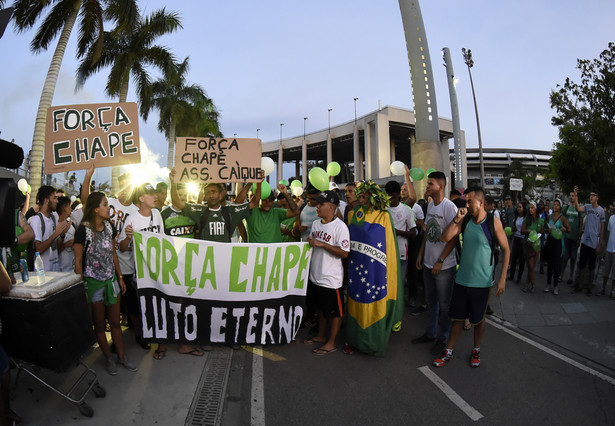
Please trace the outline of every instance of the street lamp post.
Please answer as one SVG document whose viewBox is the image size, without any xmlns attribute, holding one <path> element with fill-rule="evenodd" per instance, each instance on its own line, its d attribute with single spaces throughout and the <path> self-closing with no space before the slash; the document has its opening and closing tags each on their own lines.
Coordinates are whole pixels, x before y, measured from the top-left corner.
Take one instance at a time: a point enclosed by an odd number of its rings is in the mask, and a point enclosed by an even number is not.
<svg viewBox="0 0 615 426">
<path fill-rule="evenodd" d="M 261 130 L 262 129 L 258 128 L 256 130 L 256 137 L 258 140 L 259 136 L 259 133 Z"/>
<path fill-rule="evenodd" d="M 332 109 L 330 107 L 328 110 L 328 133 L 330 133 L 330 127 L 331 121 L 330 116 L 331 118 L 331 113 Z"/>
<path fill-rule="evenodd" d="M 360 98 L 356 97 L 354 99 L 354 123 L 356 126 L 357 116 L 357 112 L 356 108 L 357 100 Z"/>
<path fill-rule="evenodd" d="M 467 64 L 471 85 L 475 109 L 478 136 L 479 150 L 480 173 L 480 177 L 481 187 L 485 190 L 485 177 L 484 168 L 483 153 L 481 133 L 480 126 L 479 117 L 476 98 L 471 71 L 474 64 L 471 49 L 462 48 L 462 53 L 464 58 L 464 62 Z"/>
<path fill-rule="evenodd" d="M 304 135 L 303 139 L 305 140 L 306 136 L 306 122 L 308 118 L 309 117 L 304 117 L 304 132 L 303 137 Z"/>
</svg>

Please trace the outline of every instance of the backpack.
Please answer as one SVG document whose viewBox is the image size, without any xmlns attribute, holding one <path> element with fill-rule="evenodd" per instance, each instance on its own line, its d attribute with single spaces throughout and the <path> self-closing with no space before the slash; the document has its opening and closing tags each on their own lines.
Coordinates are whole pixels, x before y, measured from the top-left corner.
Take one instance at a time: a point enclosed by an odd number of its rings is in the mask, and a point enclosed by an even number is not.
<svg viewBox="0 0 615 426">
<path fill-rule="evenodd" d="M 499 247 L 496 237 L 495 239 L 494 217 L 493 213 L 487 212 L 487 218 L 481 223 L 481 227 L 488 241 L 491 248 L 491 252 L 490 265 L 497 266 L 499 259 Z M 467 225 L 472 218 L 471 214 L 467 214 L 462 221 L 462 225 L 461 234 L 464 233 Z"/>
<path fill-rule="evenodd" d="M 230 243 L 230 238 L 234 231 L 231 228 L 231 221 L 229 207 L 227 206 L 221 206 L 221 210 L 225 225 L 229 238 Z M 201 229 L 207 224 L 209 219 L 210 209 L 206 208 L 205 212 L 201 217 L 200 225 Z M 200 229 L 198 235 L 200 237 Z"/>
<path fill-rule="evenodd" d="M 35 242 L 34 238 L 28 245 L 27 252 L 28 271 L 34 271 L 34 263 L 36 250 L 35 246 Z M 36 213 L 39 219 L 41 226 L 41 238 L 43 238 L 45 231 L 45 223 L 43 215 L 41 212 Z M 51 216 L 54 232 L 56 227 L 56 218 L 52 212 Z M 56 249 L 54 245 L 54 249 Z"/>
</svg>

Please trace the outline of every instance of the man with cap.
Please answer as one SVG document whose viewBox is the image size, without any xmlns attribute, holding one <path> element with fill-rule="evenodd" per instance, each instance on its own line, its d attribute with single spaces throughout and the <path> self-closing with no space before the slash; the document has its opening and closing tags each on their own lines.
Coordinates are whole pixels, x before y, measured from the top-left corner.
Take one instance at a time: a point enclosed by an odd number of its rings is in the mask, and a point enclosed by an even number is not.
<svg viewBox="0 0 615 426">
<path fill-rule="evenodd" d="M 326 355 L 336 350 L 335 341 L 341 325 L 343 313 L 341 289 L 344 273 L 342 260 L 346 258 L 350 250 L 350 238 L 348 229 L 344 222 L 335 215 L 339 205 L 339 198 L 334 191 L 330 190 L 322 193 L 317 199 L 317 212 L 319 219 L 314 221 L 308 241 L 313 250 L 310 267 L 309 279 L 310 283 L 307 297 L 312 305 L 317 308 L 319 325 L 317 335 L 303 342 L 307 344 L 317 344 L 322 345 L 312 351 L 317 355 Z M 330 328 L 326 326 L 330 320 Z"/>
</svg>

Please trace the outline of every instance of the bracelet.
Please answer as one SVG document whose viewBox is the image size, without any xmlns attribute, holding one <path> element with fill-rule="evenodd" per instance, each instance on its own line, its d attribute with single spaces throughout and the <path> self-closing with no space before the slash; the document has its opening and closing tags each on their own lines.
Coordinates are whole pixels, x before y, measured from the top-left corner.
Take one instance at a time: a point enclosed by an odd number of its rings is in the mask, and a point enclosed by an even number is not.
<svg viewBox="0 0 615 426">
<path fill-rule="evenodd" d="M 453 220 L 453 223 L 457 224 L 460 222 Z"/>
</svg>

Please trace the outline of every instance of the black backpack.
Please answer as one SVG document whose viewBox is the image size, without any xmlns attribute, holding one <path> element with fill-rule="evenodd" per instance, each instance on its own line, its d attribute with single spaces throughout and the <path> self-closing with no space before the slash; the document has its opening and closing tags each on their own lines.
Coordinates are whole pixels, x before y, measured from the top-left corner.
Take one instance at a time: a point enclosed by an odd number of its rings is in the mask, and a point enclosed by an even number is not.
<svg viewBox="0 0 615 426">
<path fill-rule="evenodd" d="M 499 245 L 495 236 L 494 219 L 493 213 L 487 212 L 487 218 L 480 224 L 491 248 L 491 254 L 490 265 L 497 266 L 499 259 Z M 461 234 L 464 233 L 467 225 L 472 218 L 471 214 L 466 214 L 462 221 L 462 225 Z"/>
</svg>

